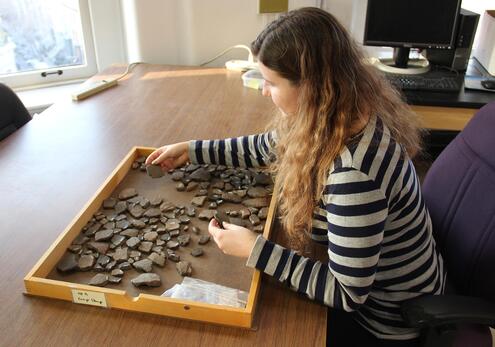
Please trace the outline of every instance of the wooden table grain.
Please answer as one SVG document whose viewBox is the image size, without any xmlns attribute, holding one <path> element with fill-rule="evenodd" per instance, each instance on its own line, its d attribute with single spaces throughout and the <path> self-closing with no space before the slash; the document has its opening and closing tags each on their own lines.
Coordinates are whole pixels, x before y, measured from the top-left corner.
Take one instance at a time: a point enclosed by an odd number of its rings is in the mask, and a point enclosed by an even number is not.
<svg viewBox="0 0 495 347">
<path fill-rule="evenodd" d="M 438 130 L 461 131 L 478 110 L 471 108 L 448 107 L 430 106 L 422 106 L 415 105 L 411 106 L 412 110 L 418 114 L 423 127 L 432 130 Z"/>
<path fill-rule="evenodd" d="M 80 102 L 74 102 L 67 96 L 0 143 L 0 346 L 259 346 L 324 346 L 326 337 L 326 308 L 302 297 L 270 278 L 264 277 L 253 330 L 239 329 L 146 314 L 85 306 L 52 299 L 24 296 L 23 278 L 133 146 L 156 146 L 192 139 L 219 138 L 262 132 L 274 113 L 271 101 L 256 90 L 244 88 L 239 73 L 219 68 L 205 69 L 143 64 L 135 67 L 117 86 Z M 125 66 L 113 66 L 94 78 L 101 79 L 116 77 L 125 70 Z M 283 241 L 280 228 L 275 228 L 274 237 Z"/>
</svg>

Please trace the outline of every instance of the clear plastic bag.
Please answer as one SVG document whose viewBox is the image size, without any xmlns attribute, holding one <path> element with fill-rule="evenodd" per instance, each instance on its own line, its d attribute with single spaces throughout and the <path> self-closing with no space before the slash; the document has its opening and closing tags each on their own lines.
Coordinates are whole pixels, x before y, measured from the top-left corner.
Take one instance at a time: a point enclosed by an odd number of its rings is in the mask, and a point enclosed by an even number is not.
<svg viewBox="0 0 495 347">
<path fill-rule="evenodd" d="M 181 284 L 177 284 L 163 293 L 162 296 L 183 299 L 208 303 L 212 304 L 223 305 L 240 308 L 244 308 L 246 306 L 247 302 L 248 293 L 244 291 L 227 287 L 206 281 L 189 277 L 185 277 Z"/>
</svg>

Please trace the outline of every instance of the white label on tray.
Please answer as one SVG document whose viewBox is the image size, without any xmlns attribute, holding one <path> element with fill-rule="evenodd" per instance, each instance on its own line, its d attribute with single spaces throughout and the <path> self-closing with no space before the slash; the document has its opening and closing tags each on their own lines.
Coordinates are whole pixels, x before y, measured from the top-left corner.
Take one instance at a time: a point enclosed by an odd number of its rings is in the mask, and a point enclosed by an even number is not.
<svg viewBox="0 0 495 347">
<path fill-rule="evenodd" d="M 72 295 L 74 303 L 90 305 L 96 306 L 107 307 L 107 305 L 104 293 L 94 292 L 76 289 L 72 289 Z"/>
</svg>

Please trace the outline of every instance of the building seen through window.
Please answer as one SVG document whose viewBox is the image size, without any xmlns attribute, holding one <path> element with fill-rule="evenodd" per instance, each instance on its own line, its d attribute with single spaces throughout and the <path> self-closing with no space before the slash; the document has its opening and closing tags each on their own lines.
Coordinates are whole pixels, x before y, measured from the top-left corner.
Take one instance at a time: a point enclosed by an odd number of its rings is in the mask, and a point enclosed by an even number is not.
<svg viewBox="0 0 495 347">
<path fill-rule="evenodd" d="M 0 0 L 0 74 L 7 74 L 37 70 L 45 70 L 51 68 L 84 64 L 85 60 L 84 53 L 84 46 L 82 38 L 82 30 L 78 4 L 78 0 L 18 0 L 14 1 Z"/>
</svg>

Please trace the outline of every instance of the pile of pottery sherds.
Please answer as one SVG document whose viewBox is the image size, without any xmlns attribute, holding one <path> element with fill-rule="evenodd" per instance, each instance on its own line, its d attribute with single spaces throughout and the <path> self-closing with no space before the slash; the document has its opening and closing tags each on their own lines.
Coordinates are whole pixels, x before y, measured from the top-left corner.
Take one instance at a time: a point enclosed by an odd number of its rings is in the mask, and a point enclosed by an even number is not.
<svg viewBox="0 0 495 347">
<path fill-rule="evenodd" d="M 130 280 L 135 287 L 154 287 L 161 286 L 161 278 L 153 269 L 162 268 L 169 262 L 175 263 L 176 271 L 182 276 L 190 276 L 194 270 L 191 262 L 181 259 L 180 251 L 191 245 L 193 250 L 188 253 L 194 257 L 201 257 L 204 253 L 203 246 L 211 240 L 207 230 L 202 230 L 190 223 L 196 218 L 207 221 L 215 217 L 221 226 L 224 221 L 243 226 L 257 232 L 263 231 L 273 188 L 273 180 L 269 174 L 258 169 L 231 168 L 223 165 L 202 165 L 190 164 L 168 172 L 175 184 L 175 189 L 180 192 L 184 191 L 194 195 L 189 205 L 176 204 L 161 197 L 149 199 L 140 195 L 135 188 L 126 188 L 120 191 L 117 196 L 105 199 L 100 209 L 81 231 L 57 265 L 57 270 L 62 273 L 70 273 L 76 271 L 91 271 L 97 274 L 89 280 L 89 285 L 102 286 L 120 283 L 126 271 L 133 268 L 141 274 Z M 165 174 L 159 166 L 144 164 L 146 157 L 139 157 L 132 165 L 132 169 L 147 172 L 150 177 L 158 178 Z M 219 209 L 225 203 L 235 204 L 238 208 Z"/>
</svg>

